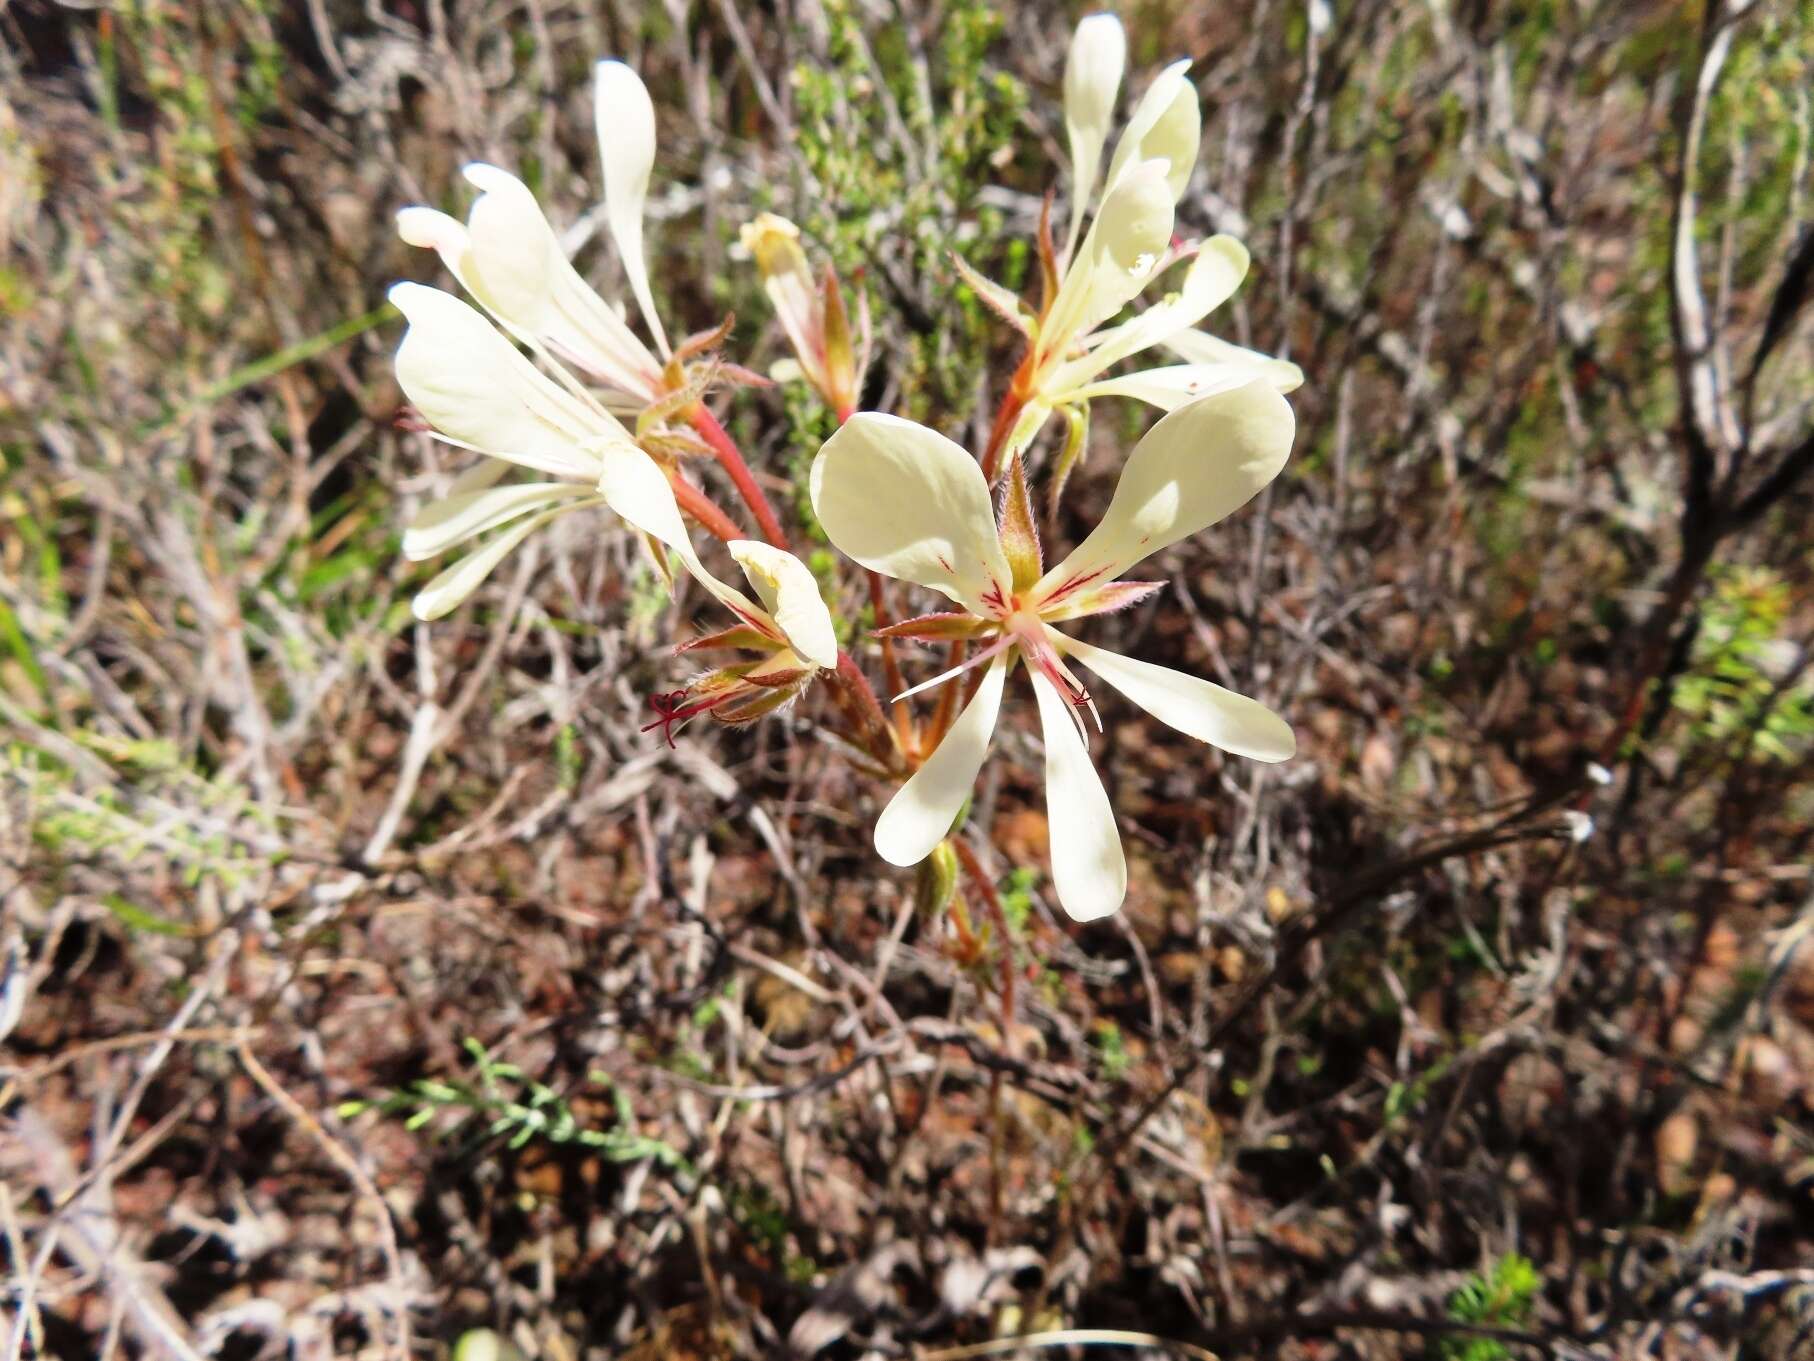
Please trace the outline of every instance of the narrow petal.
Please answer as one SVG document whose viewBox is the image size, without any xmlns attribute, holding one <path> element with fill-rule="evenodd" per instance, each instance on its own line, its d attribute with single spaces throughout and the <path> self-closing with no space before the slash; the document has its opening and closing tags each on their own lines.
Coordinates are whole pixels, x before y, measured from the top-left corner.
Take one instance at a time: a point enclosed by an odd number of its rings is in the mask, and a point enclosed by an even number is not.
<svg viewBox="0 0 1814 1361">
<path fill-rule="evenodd" d="M 1145 711 L 1183 733 L 1234 754 L 1269 763 L 1288 760 L 1296 753 L 1295 736 L 1290 726 L 1264 704 L 1202 679 L 1066 638 L 1063 649 Z"/>
<path fill-rule="evenodd" d="M 525 520 L 454 563 L 435 577 L 412 601 L 412 610 L 416 618 L 425 621 L 437 620 L 459 606 L 528 535 L 572 507 L 561 506 Z"/>
<path fill-rule="evenodd" d="M 824 530 L 841 552 L 874 571 L 932 588 L 977 613 L 989 612 L 985 600 L 1006 601 L 1011 578 L 998 541 L 989 492 L 976 459 L 952 441 L 914 422 L 881 413 L 859 413 L 846 422 L 820 449 L 810 475 L 811 502 Z"/>
<path fill-rule="evenodd" d="M 1286 399 L 1263 383 L 1253 382 L 1235 390 L 1197 400 L 1165 416 L 1143 437 L 1128 458 L 1109 507 L 1095 530 L 1062 562 L 1048 571 L 1034 592 L 1034 598 L 1050 604 L 1070 592 L 1115 577 L 1148 556 L 1215 523 L 1246 503 L 1277 475 L 1290 453 L 1295 421 Z"/>
<path fill-rule="evenodd" d="M 1112 808 L 1069 705 L 1049 680 L 1037 671 L 1030 670 L 1037 699 L 1046 753 L 1046 788 L 1051 862 L 1055 889 L 1061 905 L 1075 921 L 1101 919 L 1119 909 L 1126 895 L 1127 868 Z"/>
<path fill-rule="evenodd" d="M 495 485 L 515 470 L 513 465 L 507 461 L 488 456 L 481 459 L 456 477 L 449 487 L 448 496 L 456 496 L 483 490 Z"/>
<path fill-rule="evenodd" d="M 877 822 L 875 837 L 876 852 L 891 864 L 906 867 L 922 861 L 950 831 L 951 825 L 971 793 L 995 727 L 1009 663 L 999 658 L 985 673 L 978 690 L 932 754 L 893 797 Z"/>
<path fill-rule="evenodd" d="M 596 473 L 596 461 L 580 447 L 588 440 L 622 430 L 609 416 L 568 393 L 540 372 L 476 310 L 449 294 L 420 284 L 396 284 L 388 295 L 410 323 L 395 357 L 395 373 L 406 395 L 435 429 L 458 442 L 528 468 L 589 481 Z"/>
<path fill-rule="evenodd" d="M 1173 229 L 1174 205 L 1166 179 L 1166 162 L 1154 160 L 1131 166 L 1108 192 L 1038 331 L 1041 366 L 1062 361 L 1075 338 L 1116 314 L 1143 289 L 1169 243 Z"/>
<path fill-rule="evenodd" d="M 1188 60 L 1180 60 L 1160 74 L 1147 89 L 1131 117 L 1111 161 L 1106 181 L 1112 189 L 1126 172 L 1141 162 L 1157 159 L 1166 163 L 1168 186 L 1174 203 L 1182 196 L 1195 164 L 1199 145 L 1201 116 L 1195 89 L 1187 77 Z"/>
<path fill-rule="evenodd" d="M 438 555 L 459 544 L 523 515 L 568 500 L 589 496 L 588 488 L 571 483 L 536 483 L 511 485 L 449 495 L 422 508 L 403 534 L 402 550 L 405 558 L 416 562 Z"/>
<path fill-rule="evenodd" d="M 1166 366 L 1143 370 L 1088 384 L 1068 392 L 1067 400 L 1080 401 L 1109 396 L 1122 396 L 1145 402 L 1170 412 L 1194 400 L 1243 387 L 1262 376 L 1249 364 L 1212 363 Z"/>
<path fill-rule="evenodd" d="M 760 541 L 741 540 L 726 545 L 732 557 L 742 567 L 763 606 L 768 610 L 794 650 L 820 667 L 837 666 L 836 630 L 817 581 L 808 567 L 791 553 Z"/>
<path fill-rule="evenodd" d="M 634 527 L 678 555 L 691 576 L 743 621 L 766 633 L 772 633 L 776 623 L 762 609 L 735 588 L 719 580 L 702 564 L 692 543 L 667 476 L 647 453 L 630 441 L 614 442 L 601 446 L 597 490 L 609 507 Z"/>
<path fill-rule="evenodd" d="M 1254 376 L 1269 382 L 1281 393 L 1289 393 L 1303 384 L 1303 372 L 1299 366 L 1289 361 L 1275 358 L 1262 352 L 1237 345 L 1201 331 L 1187 329 L 1171 335 L 1161 343 L 1180 358 L 1192 364 L 1219 363 L 1243 364 L 1253 368 Z"/>
<path fill-rule="evenodd" d="M 655 152 L 656 132 L 653 103 L 645 86 L 635 72 L 621 61 L 600 61 L 595 68 L 595 115 L 603 169 L 607 220 L 641 313 L 663 357 L 671 352 L 653 303 L 643 247 L 643 214 Z"/>
<path fill-rule="evenodd" d="M 617 389 L 645 397 L 652 396 L 661 366 L 624 321 L 574 270 L 530 190 L 518 178 L 495 166 L 477 163 L 465 167 L 465 177 L 482 192 L 469 213 L 468 277 L 462 278 L 471 292 L 509 328 L 545 342 L 567 358 Z"/>
<path fill-rule="evenodd" d="M 1126 34 L 1117 16 L 1104 12 L 1084 18 L 1076 28 L 1069 51 L 1064 84 L 1064 103 L 1068 142 L 1072 164 L 1071 217 L 1063 255 L 1068 258 L 1074 245 L 1085 208 L 1095 187 L 1108 130 L 1113 117 L 1126 59 Z"/>
<path fill-rule="evenodd" d="M 1237 239 L 1222 234 L 1204 241 L 1190 262 L 1180 289 L 1125 323 L 1099 333 L 1091 340 L 1089 352 L 1060 366 L 1047 386 L 1055 391 L 1088 381 L 1123 359 L 1161 343 L 1195 325 L 1234 294 L 1245 277 L 1249 266 L 1249 252 Z"/>
</svg>

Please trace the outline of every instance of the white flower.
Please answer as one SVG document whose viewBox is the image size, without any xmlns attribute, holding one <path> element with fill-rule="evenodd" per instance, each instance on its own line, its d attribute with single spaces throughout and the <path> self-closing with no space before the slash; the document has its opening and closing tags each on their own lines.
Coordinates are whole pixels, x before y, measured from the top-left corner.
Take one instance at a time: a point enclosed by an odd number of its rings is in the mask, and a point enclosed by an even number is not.
<svg viewBox="0 0 1814 1361">
<path fill-rule="evenodd" d="M 950 440 L 912 422 L 874 413 L 858 414 L 824 444 L 811 471 L 811 497 L 819 520 L 839 551 L 872 570 L 931 588 L 955 602 L 956 611 L 913 619 L 883 631 L 893 637 L 975 640 L 982 649 L 957 671 L 986 666 L 977 690 L 940 744 L 893 798 L 875 828 L 876 850 L 897 866 L 918 863 L 947 835 L 975 780 L 993 733 L 1007 672 L 1017 656 L 1031 675 L 1046 744 L 1046 782 L 1053 876 L 1059 900 L 1073 918 L 1087 920 L 1114 912 L 1125 896 L 1126 868 L 1112 810 L 1088 754 L 1078 709 L 1092 700 L 1065 663 L 1074 659 L 1166 724 L 1226 750 L 1264 761 L 1286 760 L 1296 749 L 1291 728 L 1263 705 L 1200 679 L 1093 647 L 1062 634 L 1052 625 L 1125 606 L 1159 586 L 1119 579 L 1135 563 L 1231 514 L 1273 479 L 1288 456 L 1295 426 L 1288 403 L 1266 384 L 1252 383 L 1180 408 L 1157 423 L 1129 456 L 1110 506 L 1094 531 L 1055 567 L 1044 569 L 1021 460 L 1011 462 L 999 526 L 977 461 Z M 925 684 L 952 680 L 954 670 Z"/>
<path fill-rule="evenodd" d="M 435 249 L 464 288 L 511 334 L 530 347 L 558 357 L 639 406 L 655 401 L 673 385 L 663 374 L 672 353 L 653 302 L 643 249 L 642 220 L 655 148 L 654 108 L 640 78 L 622 62 L 604 61 L 595 68 L 595 110 L 604 175 L 607 222 L 632 291 L 660 356 L 650 350 L 625 321 L 572 267 L 532 193 L 519 179 L 499 167 L 475 162 L 464 169 L 465 178 L 481 191 L 464 224 L 434 209 L 410 206 L 398 214 L 398 233 L 410 244 Z"/>
<path fill-rule="evenodd" d="M 1175 62 L 1152 82 L 1134 110 L 1110 160 L 1088 232 L 1074 245 L 1090 203 L 1124 65 L 1126 44 L 1118 19 L 1102 13 L 1082 20 L 1073 38 L 1065 83 L 1065 113 L 1073 166 L 1071 220 L 1063 252 L 1045 258 L 1056 287 L 1038 317 L 1028 317 L 1012 295 L 965 270 L 966 280 L 1029 336 L 1028 353 L 1013 383 L 1018 415 L 997 453 L 1003 458 L 1027 447 L 1055 410 L 1083 412 L 1096 396 L 1129 396 L 1169 411 L 1193 400 L 1261 380 L 1286 393 L 1303 381 L 1298 366 L 1214 338 L 1194 328 L 1235 291 L 1248 271 L 1249 254 L 1239 241 L 1221 234 L 1194 246 L 1173 249 L 1174 210 L 1194 170 L 1200 138 L 1200 116 L 1186 61 Z M 1124 324 L 1103 328 L 1174 263 L 1191 260 L 1179 290 Z M 1106 375 L 1119 362 L 1163 345 L 1184 361 L 1117 377 Z"/>
<path fill-rule="evenodd" d="M 728 546 L 762 599 L 760 606 L 713 576 L 701 563 L 689 538 L 667 475 L 606 409 L 551 361 L 560 382 L 539 370 L 475 309 L 448 293 L 420 284 L 400 283 L 389 294 L 409 323 L 394 362 L 398 381 L 437 439 L 488 456 L 456 481 L 448 495 L 422 509 L 405 532 L 402 551 L 412 561 L 433 557 L 497 529 L 502 531 L 440 573 L 412 602 L 417 618 L 436 619 L 458 606 L 527 535 L 564 512 L 604 504 L 660 547 L 677 554 L 689 573 L 759 635 L 798 654 L 812 668 L 837 664 L 832 623 L 809 571 L 789 555 L 759 542 L 737 541 Z M 514 466 L 542 475 L 542 481 L 504 482 Z"/>
<path fill-rule="evenodd" d="M 1126 36 L 1118 17 L 1105 13 L 1086 17 L 1077 25 L 1070 48 L 1064 82 L 1064 97 L 1067 135 L 1073 170 L 1071 218 L 1063 254 L 1068 259 L 1073 248 L 1089 196 L 1094 189 L 1126 62 Z"/>
<path fill-rule="evenodd" d="M 684 644 L 678 652 L 730 647 L 760 654 L 757 660 L 716 669 L 695 678 L 686 689 L 653 697 L 658 716 L 644 731 L 659 728 L 671 746 L 674 726 L 704 712 L 725 723 L 745 723 L 776 711 L 805 691 L 821 669 L 837 667 L 838 649 L 833 621 L 812 572 L 794 555 L 761 541 L 741 540 L 726 545 L 760 600 L 760 606 L 715 581 L 709 587 L 738 619 L 737 625 Z"/>
</svg>

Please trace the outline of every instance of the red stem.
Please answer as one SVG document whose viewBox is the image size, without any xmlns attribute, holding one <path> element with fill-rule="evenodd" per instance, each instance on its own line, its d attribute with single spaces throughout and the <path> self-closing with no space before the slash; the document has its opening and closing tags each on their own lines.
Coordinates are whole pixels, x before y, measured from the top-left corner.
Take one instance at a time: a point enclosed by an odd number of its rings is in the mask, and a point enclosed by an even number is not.
<svg viewBox="0 0 1814 1361">
<path fill-rule="evenodd" d="M 784 549 L 788 548 L 788 539 L 769 501 L 757 482 L 735 443 L 714 416 L 702 403 L 695 407 L 690 423 L 705 441 L 736 487 L 740 495 L 754 516 L 764 538 L 772 545 Z"/>
<path fill-rule="evenodd" d="M 719 539 L 728 542 L 746 537 L 741 528 L 702 491 L 686 480 L 678 471 L 669 472 L 669 481 L 681 509 L 688 513 L 705 529 Z"/>
<path fill-rule="evenodd" d="M 987 482 L 992 486 L 997 472 L 1000 453 L 1026 401 L 1025 385 L 1029 377 L 1034 356 L 1034 351 L 1030 348 L 1007 388 L 998 408 L 986 447 L 980 461 Z"/>
</svg>

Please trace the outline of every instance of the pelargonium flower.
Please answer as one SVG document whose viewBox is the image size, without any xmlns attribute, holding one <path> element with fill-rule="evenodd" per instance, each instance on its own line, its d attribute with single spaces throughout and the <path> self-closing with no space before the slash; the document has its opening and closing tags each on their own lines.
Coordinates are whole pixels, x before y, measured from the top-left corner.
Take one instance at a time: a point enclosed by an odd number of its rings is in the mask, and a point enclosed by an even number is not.
<svg viewBox="0 0 1814 1361">
<path fill-rule="evenodd" d="M 775 366 L 770 376 L 778 380 L 796 376 L 803 378 L 843 421 L 854 412 L 870 357 L 872 336 L 866 296 L 858 289 L 859 335 L 854 338 L 840 283 L 829 263 L 816 281 L 800 244 L 798 226 L 774 213 L 763 212 L 740 229 L 740 241 L 756 261 L 767 294 L 796 356 Z"/>
<path fill-rule="evenodd" d="M 398 232 L 408 243 L 434 249 L 461 284 L 508 332 L 533 349 L 554 355 L 616 395 L 616 405 L 637 410 L 662 402 L 689 386 L 684 361 L 721 337 L 715 332 L 671 348 L 654 304 L 643 244 L 643 216 L 656 147 L 655 113 L 648 91 L 636 73 L 621 61 L 600 61 L 595 68 L 595 113 L 603 172 L 606 221 L 639 311 L 656 347 L 652 352 L 613 305 L 605 301 L 574 269 L 530 190 L 509 171 L 480 162 L 466 166 L 463 175 L 480 191 L 464 224 L 439 210 L 417 206 L 398 213 Z"/>
<path fill-rule="evenodd" d="M 926 683 L 942 684 L 975 667 L 986 668 L 969 701 L 934 751 L 891 800 L 874 829 L 877 852 L 896 866 L 916 864 L 947 836 L 974 784 L 995 727 L 1007 674 L 1016 658 L 1024 663 L 1033 685 L 1044 736 L 1052 872 L 1058 899 L 1072 918 L 1087 921 L 1116 911 L 1126 894 L 1126 868 L 1114 815 L 1089 755 L 1079 710 L 1094 704 L 1068 663 L 1076 661 L 1164 723 L 1226 751 L 1264 761 L 1286 760 L 1296 750 L 1292 730 L 1265 706 L 1207 681 L 1080 642 L 1054 626 L 1124 607 L 1163 585 L 1122 579 L 1137 562 L 1233 513 L 1273 479 L 1288 457 L 1295 427 L 1289 404 L 1265 383 L 1251 383 L 1179 408 L 1156 423 L 1129 456 L 1108 509 L 1095 529 L 1056 566 L 1044 568 L 1022 461 L 1011 460 L 999 522 L 980 466 L 961 446 L 911 421 L 874 413 L 857 414 L 824 444 L 812 467 L 810 492 L 815 512 L 835 547 L 867 568 L 939 591 L 958 608 L 902 622 L 882 632 L 926 641 L 967 640 L 981 647 L 965 664 Z"/>
<path fill-rule="evenodd" d="M 1016 296 L 959 265 L 968 283 L 1028 337 L 1028 352 L 1013 382 L 1019 413 L 1000 452 L 1005 456 L 1028 446 L 1054 411 L 1075 412 L 1074 432 L 1093 398 L 1116 395 L 1136 398 L 1169 411 L 1195 399 L 1262 379 L 1285 393 L 1302 383 L 1298 366 L 1205 335 L 1193 328 L 1237 289 L 1248 269 L 1249 253 L 1233 236 L 1217 235 L 1199 244 L 1173 248 L 1175 208 L 1194 169 L 1200 138 L 1200 113 L 1184 60 L 1164 70 L 1143 94 L 1110 158 L 1088 232 L 1076 241 L 1095 189 L 1125 61 L 1126 41 L 1118 18 L 1103 13 L 1085 18 L 1074 33 L 1065 79 L 1066 122 L 1074 175 L 1069 231 L 1062 251 L 1055 250 L 1042 223 L 1041 250 L 1047 293 L 1038 315 L 1029 314 Z M 1127 322 L 1104 326 L 1174 264 L 1186 259 L 1190 262 L 1179 290 Z M 1186 361 L 1111 378 L 1107 371 L 1119 362 L 1163 345 Z M 1081 446 L 1075 433 L 1066 460 Z"/>
<path fill-rule="evenodd" d="M 837 667 L 838 649 L 833 622 L 813 573 L 793 554 L 758 540 L 740 540 L 726 545 L 762 603 L 754 604 L 733 589 L 713 581 L 708 586 L 739 620 L 735 625 L 680 645 L 678 652 L 726 648 L 758 653 L 757 659 L 722 667 L 697 676 L 685 689 L 654 697 L 658 718 L 644 730 L 659 728 L 671 746 L 674 726 L 704 712 L 721 722 L 740 725 L 777 711 L 805 692 L 821 669 Z"/>
<path fill-rule="evenodd" d="M 451 294 L 420 284 L 400 283 L 389 294 L 409 323 L 394 362 L 398 381 L 436 439 L 487 456 L 457 480 L 447 495 L 423 508 L 405 531 L 402 550 L 409 560 L 425 560 L 489 534 L 493 536 L 440 573 L 412 602 L 417 618 L 436 619 L 459 605 L 528 534 L 569 510 L 604 505 L 651 540 L 656 563 L 666 572 L 668 551 L 773 652 L 786 650 L 796 670 L 837 664 L 831 620 L 813 584 L 810 600 L 797 584 L 814 581 L 805 566 L 762 543 L 735 541 L 728 546 L 758 591 L 760 606 L 707 571 L 692 545 L 668 476 L 605 407 L 552 361 L 560 382 L 540 370 L 476 310 Z M 542 475 L 540 481 L 504 482 L 516 468 Z"/>
</svg>

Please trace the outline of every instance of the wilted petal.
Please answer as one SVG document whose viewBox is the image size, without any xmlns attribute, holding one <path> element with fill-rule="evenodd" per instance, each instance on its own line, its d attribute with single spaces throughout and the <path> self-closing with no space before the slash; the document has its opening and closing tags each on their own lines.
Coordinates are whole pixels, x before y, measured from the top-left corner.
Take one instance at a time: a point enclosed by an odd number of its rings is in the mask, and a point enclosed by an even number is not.
<svg viewBox="0 0 1814 1361">
<path fill-rule="evenodd" d="M 1062 648 L 1140 707 L 1178 731 L 1234 754 L 1269 763 L 1287 760 L 1296 753 L 1295 735 L 1287 723 L 1263 704 L 1202 679 L 1066 638 Z"/>
<path fill-rule="evenodd" d="M 1111 805 L 1068 703 L 1045 676 L 1029 668 L 1037 699 L 1045 747 L 1046 792 L 1051 862 L 1056 893 L 1066 913 L 1077 921 L 1094 920 L 1114 913 L 1124 901 L 1127 882 L 1126 864 Z"/>
<path fill-rule="evenodd" d="M 889 863 L 905 867 L 922 861 L 946 835 L 973 788 L 995 727 L 1009 662 L 999 657 L 985 673 L 977 692 L 929 758 L 893 796 L 874 829 L 876 850 Z"/>
<path fill-rule="evenodd" d="M 1011 577 L 997 538 L 989 491 L 976 460 L 953 441 L 913 422 L 882 413 L 859 413 L 846 422 L 820 449 L 810 475 L 811 502 L 824 530 L 840 551 L 870 569 L 932 588 L 978 613 L 986 611 L 985 599 L 1006 600 Z"/>
<path fill-rule="evenodd" d="M 567 505 L 543 512 L 517 525 L 456 562 L 436 576 L 411 602 L 415 618 L 425 621 L 438 619 L 456 608 L 484 581 L 500 562 L 531 533 L 573 506 Z"/>
<path fill-rule="evenodd" d="M 1091 383 L 1067 392 L 1067 401 L 1080 401 L 1109 396 L 1122 396 L 1149 403 L 1169 412 L 1195 400 L 1231 390 L 1253 382 L 1258 376 L 1252 366 L 1241 364 L 1186 364 L 1149 369 Z"/>
<path fill-rule="evenodd" d="M 1067 134 L 1072 163 L 1071 216 L 1064 254 L 1067 258 L 1073 248 L 1087 202 L 1096 184 L 1102 153 L 1115 109 L 1126 58 L 1126 36 L 1118 17 L 1105 13 L 1088 16 L 1077 25 L 1069 51 L 1065 75 L 1064 100 Z"/>
<path fill-rule="evenodd" d="M 406 559 L 418 561 L 433 557 L 477 535 L 496 528 L 517 517 L 565 501 L 590 496 L 588 488 L 571 483 L 534 483 L 459 492 L 430 503 L 420 511 L 403 534 L 402 550 Z"/>
<path fill-rule="evenodd" d="M 655 152 L 656 127 L 653 103 L 643 82 L 631 68 L 619 61 L 600 61 L 595 68 L 595 116 L 603 169 L 607 220 L 627 277 L 646 323 L 664 357 L 670 351 L 653 303 L 643 248 L 643 214 Z"/>
<path fill-rule="evenodd" d="M 743 540 L 727 544 L 731 556 L 743 569 L 757 595 L 795 651 L 820 667 L 836 667 L 838 650 L 833 622 L 813 573 L 795 555 L 761 541 Z"/>
<path fill-rule="evenodd" d="M 1189 264 L 1180 289 L 1125 323 L 1097 334 L 1091 341 L 1089 353 L 1062 365 L 1052 376 L 1047 390 L 1060 391 L 1088 381 L 1118 361 L 1160 343 L 1196 324 L 1235 293 L 1249 268 L 1249 252 L 1232 236 L 1221 235 L 1204 242 Z"/>
<path fill-rule="evenodd" d="M 622 431 L 611 417 L 558 386 L 539 371 L 476 310 L 451 295 L 422 285 L 403 283 L 392 287 L 388 296 L 410 323 L 395 357 L 395 373 L 406 395 L 435 429 L 452 440 L 519 465 L 549 473 L 591 480 L 597 462 L 579 446 L 597 436 Z"/>
<path fill-rule="evenodd" d="M 1163 417 L 1141 440 L 1127 460 L 1110 505 L 1096 529 L 1063 562 L 1049 570 L 1034 595 L 1049 602 L 1069 592 L 1116 577 L 1147 556 L 1222 519 L 1247 502 L 1275 477 L 1289 457 L 1295 418 L 1284 398 L 1263 383 L 1252 382 L 1235 390 L 1195 401 Z"/>
<path fill-rule="evenodd" d="M 1061 359 L 1074 338 L 1120 311 L 1149 281 L 1154 264 L 1169 244 L 1173 227 L 1173 201 L 1165 178 L 1166 162 L 1147 161 L 1131 167 L 1107 194 L 1075 258 L 1068 267 L 1056 298 L 1039 331 L 1041 364 Z"/>
<path fill-rule="evenodd" d="M 526 337 L 535 337 L 617 389 L 646 397 L 652 396 L 660 365 L 620 317 L 575 271 L 531 192 L 519 179 L 498 167 L 477 163 L 465 167 L 466 179 L 482 191 L 469 213 L 469 278 L 462 279 L 478 300 L 507 325 Z"/>
<path fill-rule="evenodd" d="M 1304 375 L 1298 364 L 1229 342 L 1199 330 L 1183 330 L 1168 337 L 1161 343 L 1179 357 L 1193 364 L 1224 363 L 1246 365 L 1254 371 L 1254 377 L 1270 383 L 1281 393 L 1289 393 L 1302 385 Z"/>
<path fill-rule="evenodd" d="M 1174 204 L 1182 196 L 1195 164 L 1199 145 L 1201 117 L 1196 92 L 1186 75 L 1189 60 L 1180 60 L 1160 74 L 1146 90 L 1118 144 L 1108 171 L 1107 182 L 1112 190 L 1123 173 L 1142 162 L 1158 159 L 1166 163 L 1168 187 Z"/>
</svg>

